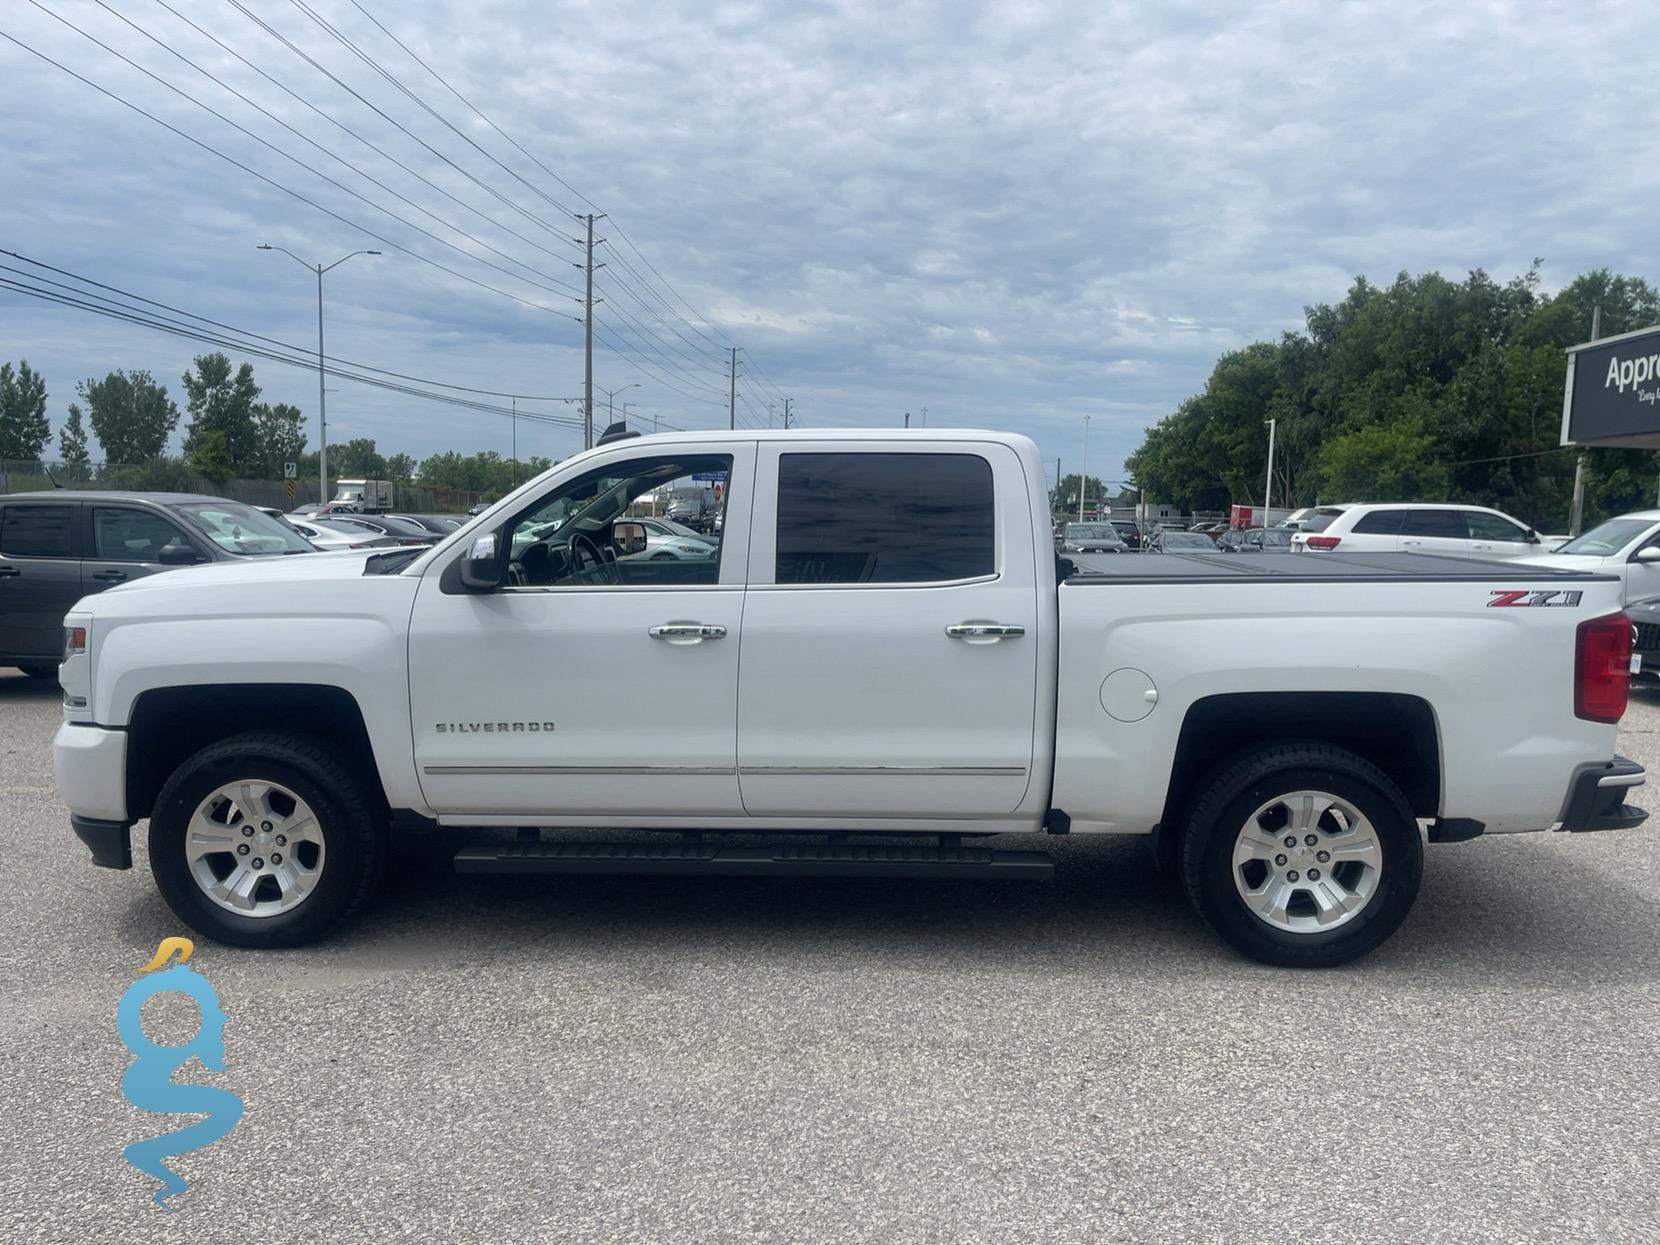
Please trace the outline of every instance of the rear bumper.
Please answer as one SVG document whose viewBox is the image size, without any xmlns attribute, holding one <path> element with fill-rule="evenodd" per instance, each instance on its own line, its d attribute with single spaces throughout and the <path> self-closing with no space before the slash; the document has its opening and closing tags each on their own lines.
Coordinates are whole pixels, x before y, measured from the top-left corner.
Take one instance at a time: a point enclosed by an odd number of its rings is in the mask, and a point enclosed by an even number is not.
<svg viewBox="0 0 1660 1245">
<path fill-rule="evenodd" d="M 1561 815 L 1559 829 L 1570 832 L 1587 832 L 1633 828 L 1646 820 L 1648 815 L 1644 810 L 1625 802 L 1631 790 L 1645 782 L 1646 775 L 1642 766 L 1623 757 L 1617 757 L 1610 761 L 1580 766 L 1575 771 Z"/>
</svg>

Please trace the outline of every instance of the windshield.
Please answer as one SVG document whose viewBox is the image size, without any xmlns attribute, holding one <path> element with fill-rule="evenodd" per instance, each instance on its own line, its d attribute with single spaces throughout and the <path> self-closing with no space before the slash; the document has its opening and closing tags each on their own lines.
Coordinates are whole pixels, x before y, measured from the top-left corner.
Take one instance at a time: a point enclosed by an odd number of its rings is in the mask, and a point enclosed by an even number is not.
<svg viewBox="0 0 1660 1245">
<path fill-rule="evenodd" d="M 1066 539 L 1118 541 L 1117 531 L 1112 525 L 1100 523 L 1074 523 L 1066 526 Z"/>
<path fill-rule="evenodd" d="M 250 506 L 230 501 L 180 503 L 175 510 L 222 549 L 236 555 L 255 556 L 314 552 L 313 548 L 294 527 L 269 516 Z"/>
<path fill-rule="evenodd" d="M 1649 530 L 1657 526 L 1653 519 L 1617 518 L 1605 522 L 1559 548 L 1555 552 L 1565 554 L 1579 554 L 1605 556 L 1615 554 Z"/>
</svg>

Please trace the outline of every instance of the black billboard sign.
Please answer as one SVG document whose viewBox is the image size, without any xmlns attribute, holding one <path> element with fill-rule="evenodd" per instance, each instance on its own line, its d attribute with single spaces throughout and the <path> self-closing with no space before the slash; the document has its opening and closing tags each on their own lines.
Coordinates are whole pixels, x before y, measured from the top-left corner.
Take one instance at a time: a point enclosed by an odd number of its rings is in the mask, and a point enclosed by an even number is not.
<svg viewBox="0 0 1660 1245">
<path fill-rule="evenodd" d="M 1570 347 L 1564 398 L 1561 444 L 1566 445 L 1660 448 L 1660 327 L 1654 327 Z"/>
</svg>

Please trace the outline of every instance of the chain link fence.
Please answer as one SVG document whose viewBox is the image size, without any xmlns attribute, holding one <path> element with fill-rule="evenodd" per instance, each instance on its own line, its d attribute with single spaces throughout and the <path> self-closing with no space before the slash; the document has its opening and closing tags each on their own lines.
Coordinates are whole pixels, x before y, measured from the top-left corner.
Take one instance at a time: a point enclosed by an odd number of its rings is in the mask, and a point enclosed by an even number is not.
<svg viewBox="0 0 1660 1245">
<path fill-rule="evenodd" d="M 0 460 L 0 495 L 55 489 L 198 493 L 286 511 L 319 500 L 319 481 L 315 476 L 291 481 L 267 479 L 233 479 L 218 482 L 195 474 L 177 460 L 162 459 L 148 464 L 128 465 L 98 463 L 70 464 L 49 460 Z M 415 513 L 463 513 L 487 497 L 484 493 L 429 485 L 395 483 L 393 509 Z"/>
</svg>

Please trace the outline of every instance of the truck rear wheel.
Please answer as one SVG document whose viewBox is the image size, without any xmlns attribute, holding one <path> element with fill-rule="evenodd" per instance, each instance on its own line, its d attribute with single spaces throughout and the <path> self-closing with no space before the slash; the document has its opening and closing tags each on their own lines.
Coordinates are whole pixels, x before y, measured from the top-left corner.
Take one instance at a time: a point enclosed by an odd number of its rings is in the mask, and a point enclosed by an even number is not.
<svg viewBox="0 0 1660 1245">
<path fill-rule="evenodd" d="M 361 780 L 326 741 L 295 732 L 265 731 L 242 734 L 206 747 L 185 761 L 162 788 L 151 816 L 148 839 L 151 868 L 160 891 L 176 915 L 198 934 L 232 945 L 261 948 L 292 947 L 322 938 L 355 912 L 370 896 L 378 880 L 385 856 L 385 827 Z"/>
<path fill-rule="evenodd" d="M 1422 875 L 1422 842 L 1417 823 L 1399 788 L 1375 766 L 1347 750 L 1313 742 L 1282 742 L 1255 749 L 1219 770 L 1193 805 L 1182 842 L 1182 878 L 1190 899 L 1207 922 L 1236 950 L 1263 963 L 1296 967 L 1329 967 L 1349 962 L 1375 949 L 1399 927 L 1416 899 Z"/>
</svg>

